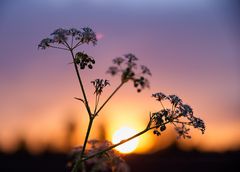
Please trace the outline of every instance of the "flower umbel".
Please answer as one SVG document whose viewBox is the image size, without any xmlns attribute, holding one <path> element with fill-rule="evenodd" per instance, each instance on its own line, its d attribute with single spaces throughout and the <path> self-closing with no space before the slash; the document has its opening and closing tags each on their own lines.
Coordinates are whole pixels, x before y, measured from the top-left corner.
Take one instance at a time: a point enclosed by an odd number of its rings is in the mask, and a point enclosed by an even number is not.
<svg viewBox="0 0 240 172">
<path fill-rule="evenodd" d="M 98 79 L 93 80 L 95 81 L 91 81 L 91 82 L 95 88 L 95 90 L 94 94 L 99 95 L 102 93 L 104 87 L 107 87 L 105 86 L 110 85 L 109 81 L 108 80 Z"/>
<path fill-rule="evenodd" d="M 151 95 L 158 101 L 168 101 L 172 104 L 172 108 L 171 109 L 167 108 L 162 109 L 157 112 L 151 113 L 150 118 L 151 127 L 156 129 L 154 129 L 153 133 L 159 136 L 163 130 L 164 131 L 166 128 L 166 124 L 170 123 L 170 124 L 174 125 L 175 129 L 178 133 L 178 137 L 176 138 L 182 138 L 180 137 L 187 138 L 192 138 L 189 134 L 190 128 L 187 128 L 187 126 L 191 127 L 191 126 L 200 130 L 203 134 L 205 130 L 205 125 L 203 120 L 194 116 L 192 108 L 188 105 L 187 104 L 183 104 L 181 99 L 178 96 L 174 95 L 170 95 L 166 96 L 165 94 L 159 92 Z"/>
<path fill-rule="evenodd" d="M 91 69 L 93 68 L 93 64 L 95 64 L 95 62 L 94 58 L 83 52 L 77 52 L 75 56 L 74 60 L 77 65 L 79 65 L 79 66 L 81 70 L 85 69 L 86 65 L 89 69 Z"/>
<path fill-rule="evenodd" d="M 152 94 L 152 97 L 156 98 L 157 101 L 161 101 L 165 99 L 166 97 L 166 95 L 160 92 L 158 93 Z"/>
<path fill-rule="evenodd" d="M 79 45 L 93 43 L 91 44 L 96 45 L 97 41 L 96 35 L 94 31 L 90 28 L 89 27 L 85 27 L 79 30 L 75 28 L 66 29 L 60 28 L 55 30 L 51 35 L 53 37 L 49 38 L 46 38 L 41 41 L 38 46 L 38 48 L 45 49 L 50 47 L 52 48 L 56 48 L 66 50 L 72 49 L 72 50 L 79 46 Z"/>
<path fill-rule="evenodd" d="M 116 150 L 113 149 L 106 152 L 86 161 L 85 166 L 86 164 L 87 169 L 91 169 L 88 171 L 104 171 L 123 172 L 128 172 L 130 171 L 128 166 L 124 160 L 122 159 L 120 155 Z M 90 140 L 89 139 L 88 144 L 89 149 L 85 150 L 85 156 L 88 156 L 96 153 L 108 148 L 108 147 L 112 145 L 112 143 L 108 141 L 104 140 L 105 141 L 95 140 Z M 82 147 L 79 147 L 74 149 L 73 150 L 70 155 L 72 160 L 70 162 L 70 169 L 72 165 L 73 167 L 74 161 L 75 158 L 76 160 L 76 156 L 79 155 L 82 150 Z"/>
<path fill-rule="evenodd" d="M 142 65 L 140 65 L 140 71 L 137 71 L 138 67 L 137 60 L 138 62 L 138 58 L 134 55 L 130 53 L 128 54 L 127 54 L 122 57 L 118 57 L 114 59 L 113 58 L 113 62 L 114 66 L 110 66 L 107 72 L 113 76 L 114 76 L 120 73 L 121 77 L 121 82 L 124 83 L 130 81 L 132 81 L 134 85 L 134 87 L 136 87 L 138 92 L 145 88 L 149 88 L 149 82 L 146 76 L 151 76 L 151 72 L 150 71 L 146 66 Z"/>
</svg>

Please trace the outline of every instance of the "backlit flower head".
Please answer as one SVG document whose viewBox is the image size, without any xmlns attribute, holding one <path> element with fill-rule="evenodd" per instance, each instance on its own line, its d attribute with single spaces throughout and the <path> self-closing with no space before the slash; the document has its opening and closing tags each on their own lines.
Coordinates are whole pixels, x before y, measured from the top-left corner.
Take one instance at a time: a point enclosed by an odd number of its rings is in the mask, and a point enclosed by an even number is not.
<svg viewBox="0 0 240 172">
<path fill-rule="evenodd" d="M 91 82 L 95 88 L 95 92 L 94 93 L 98 95 L 100 95 L 102 92 L 104 87 L 107 87 L 105 86 L 110 85 L 109 81 L 108 80 L 98 79 L 93 80 L 95 81 L 91 81 Z"/>
<path fill-rule="evenodd" d="M 45 49 L 50 47 L 53 48 L 65 49 L 66 50 L 73 49 L 77 47 L 82 44 L 87 44 L 91 43 L 94 45 L 96 45 L 97 41 L 96 35 L 94 31 L 90 28 L 89 27 L 85 27 L 79 30 L 75 28 L 66 29 L 60 28 L 56 29 L 52 34 L 51 32 L 51 37 L 43 39 L 40 43 L 39 42 L 38 48 Z"/>
<path fill-rule="evenodd" d="M 135 88 L 137 88 L 137 90 L 139 93 L 142 89 L 150 87 L 149 86 L 149 82 L 146 76 L 150 76 L 151 74 L 150 70 L 145 66 L 141 65 L 139 67 L 137 63 L 138 59 L 134 54 L 128 53 L 130 54 L 127 54 L 122 57 L 118 57 L 114 59 L 113 58 L 113 62 L 114 66 L 110 66 L 107 72 L 113 76 L 120 74 L 122 83 L 130 81 L 132 81 Z"/>
<path fill-rule="evenodd" d="M 80 36 L 76 38 L 78 39 L 83 43 L 88 43 L 86 44 L 93 43 L 91 44 L 96 45 L 97 41 L 96 35 L 94 31 L 90 28 L 88 27 L 84 27 L 86 28 L 82 28 L 83 32 L 81 32 L 81 36 L 79 35 Z"/>
<path fill-rule="evenodd" d="M 95 62 L 94 58 L 83 52 L 80 52 L 76 53 L 74 60 L 76 64 L 80 67 L 81 70 L 85 69 L 86 65 L 89 69 L 91 69 L 93 68 L 93 64 L 95 64 Z"/>
<path fill-rule="evenodd" d="M 180 104 L 182 105 L 178 107 L 178 108 L 180 112 L 183 116 L 192 116 L 193 115 L 193 111 L 191 107 L 189 105 L 185 104 Z"/>
<path fill-rule="evenodd" d="M 90 159 L 87 161 L 86 162 L 86 167 L 91 171 L 96 171 L 100 172 L 109 171 L 124 172 L 128 172 L 130 171 L 128 166 L 124 160 L 122 159 L 120 155 L 116 150 L 112 149 L 100 155 Z M 93 140 L 89 140 L 88 143 L 88 149 L 85 150 L 85 156 L 88 156 L 101 151 L 111 146 L 112 144 L 111 142 L 107 141 L 103 140 L 105 141 L 95 140 L 97 139 Z M 69 167 L 73 166 L 74 162 L 74 159 L 81 153 L 82 149 L 82 147 L 75 149 L 74 148 L 70 155 L 73 160 L 68 164 L 73 164 Z"/>
<path fill-rule="evenodd" d="M 174 105 L 172 106 L 177 106 L 178 104 L 182 102 L 182 101 L 178 96 L 174 95 L 170 95 L 166 98 L 170 100 L 170 102 Z"/>
<path fill-rule="evenodd" d="M 166 97 L 166 95 L 160 92 L 158 93 L 152 94 L 152 97 L 156 98 L 157 101 L 161 101 L 165 99 Z"/>
<path fill-rule="evenodd" d="M 176 125 L 175 129 L 178 135 L 177 138 L 178 139 L 182 138 L 181 137 L 185 139 L 186 138 L 190 139 L 191 137 L 189 133 L 190 129 L 191 128 L 187 128 L 185 124 L 184 126 L 183 123 L 181 127 L 177 126 Z"/>
<path fill-rule="evenodd" d="M 190 128 L 188 127 L 192 127 L 200 130 L 203 134 L 205 130 L 205 124 L 203 120 L 194 116 L 192 108 L 188 105 L 183 103 L 181 99 L 178 96 L 174 95 L 166 95 L 160 92 L 151 95 L 158 101 L 164 101 L 162 102 L 168 101 L 168 103 L 172 104 L 171 108 L 165 108 L 162 103 L 162 105 L 160 110 L 150 114 L 151 125 L 154 129 L 155 128 L 153 132 L 154 134 L 159 135 L 166 129 L 166 125 L 168 124 L 172 124 L 177 132 L 178 136 L 177 138 L 191 138 L 190 133 Z"/>
</svg>

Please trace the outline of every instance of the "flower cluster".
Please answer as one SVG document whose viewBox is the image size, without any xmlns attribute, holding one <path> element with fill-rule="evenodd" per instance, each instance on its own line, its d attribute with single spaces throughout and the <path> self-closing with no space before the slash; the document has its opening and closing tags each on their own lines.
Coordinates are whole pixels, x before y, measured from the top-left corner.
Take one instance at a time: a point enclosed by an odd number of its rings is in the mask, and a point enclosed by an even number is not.
<svg viewBox="0 0 240 172">
<path fill-rule="evenodd" d="M 159 111 L 151 114 L 150 118 L 152 126 L 154 129 L 153 133 L 157 135 L 161 135 L 159 134 L 166 129 L 166 124 L 170 123 L 173 124 L 178 134 L 178 138 L 182 137 L 185 138 L 192 138 L 189 134 L 190 128 L 187 126 L 191 126 L 200 130 L 203 134 L 205 130 L 205 125 L 203 120 L 194 116 L 192 108 L 188 105 L 183 103 L 183 102 L 178 96 L 174 95 L 168 95 L 168 96 L 160 92 L 152 95 L 156 100 L 160 102 L 163 108 Z M 169 101 L 171 105 L 172 104 L 171 108 L 165 108 L 162 103 L 164 101 Z"/>
<path fill-rule="evenodd" d="M 91 81 L 91 82 L 95 88 L 95 92 L 93 92 L 97 95 L 101 95 L 102 92 L 104 87 L 107 87 L 105 86 L 110 85 L 109 81 L 108 80 L 98 79 L 93 80 L 95 81 Z"/>
<path fill-rule="evenodd" d="M 178 134 L 177 139 L 181 138 L 182 137 L 185 139 L 186 138 L 190 139 L 191 137 L 189 133 L 190 129 L 191 128 L 187 128 L 186 125 L 181 125 L 183 126 L 176 126 L 175 129 Z"/>
<path fill-rule="evenodd" d="M 90 69 L 94 68 L 93 67 L 93 64 L 95 64 L 95 60 L 93 59 L 94 58 L 85 53 L 81 52 L 77 52 L 75 56 L 74 61 L 74 62 L 81 67 L 79 68 L 83 70 L 83 68 L 84 70 L 86 66 Z"/>
<path fill-rule="evenodd" d="M 129 172 L 129 168 L 125 161 L 121 158 L 119 153 L 115 150 L 112 149 L 100 155 L 90 159 L 88 161 L 84 161 L 86 162 L 86 167 L 87 171 L 108 171 L 125 172 Z M 106 149 L 107 148 L 112 145 L 112 143 L 108 141 L 91 140 L 89 141 L 88 142 L 88 147 L 90 147 L 86 150 L 85 151 L 85 155 L 86 157 Z M 79 155 L 82 150 L 82 147 L 80 147 L 73 149 L 73 151 L 71 152 L 71 156 L 74 160 L 78 154 Z M 71 166 L 74 164 L 70 162 L 69 165 Z"/>
<path fill-rule="evenodd" d="M 66 29 L 60 28 L 55 30 L 51 35 L 53 37 L 44 39 L 39 43 L 38 47 L 42 49 L 45 49 L 49 47 L 56 48 L 64 49 L 66 48 L 58 47 L 60 45 L 67 48 L 66 49 L 66 50 L 71 49 L 73 49 L 82 44 L 87 44 L 91 43 L 94 45 L 96 45 L 97 41 L 96 35 L 93 30 L 87 27 L 85 27 L 80 30 L 74 29 L 76 28 Z"/>
<path fill-rule="evenodd" d="M 165 99 L 166 97 L 166 95 L 160 92 L 158 93 L 152 94 L 152 97 L 156 98 L 157 101 L 161 101 Z"/>
<path fill-rule="evenodd" d="M 136 87 L 138 92 L 147 87 L 149 87 L 149 82 L 147 78 L 144 76 L 148 75 L 151 76 L 151 72 L 150 71 L 146 66 L 142 65 L 140 65 L 140 72 L 137 72 L 138 66 L 137 62 L 138 58 L 134 55 L 130 53 L 128 54 L 127 54 L 122 57 L 118 57 L 114 59 L 113 60 L 113 64 L 115 65 L 108 68 L 107 73 L 111 74 L 113 76 L 120 74 L 122 83 L 129 81 L 129 80 L 133 82 L 134 86 L 135 87 Z"/>
</svg>

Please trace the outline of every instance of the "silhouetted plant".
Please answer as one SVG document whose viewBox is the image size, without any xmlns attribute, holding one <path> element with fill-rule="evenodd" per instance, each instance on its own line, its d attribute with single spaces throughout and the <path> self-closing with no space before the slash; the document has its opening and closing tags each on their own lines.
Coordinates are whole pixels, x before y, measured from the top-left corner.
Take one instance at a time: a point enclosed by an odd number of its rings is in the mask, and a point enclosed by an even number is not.
<svg viewBox="0 0 240 172">
<path fill-rule="evenodd" d="M 91 44 L 96 45 L 97 41 L 95 32 L 87 27 L 79 30 L 74 28 L 70 29 L 64 29 L 60 28 L 54 31 L 51 35 L 53 37 L 43 39 L 38 46 L 40 49 L 53 48 L 69 51 L 71 56 L 74 67 L 80 86 L 83 98 L 74 97 L 83 103 L 87 111 L 89 118 L 89 123 L 83 145 L 80 147 L 73 149 L 72 153 L 74 157 L 72 168 L 72 172 L 83 171 L 89 170 L 89 164 L 91 167 L 91 171 L 125 171 L 129 170 L 126 164 L 123 160 L 113 148 L 118 146 L 145 133 L 150 130 L 153 130 L 153 134 L 160 136 L 166 129 L 168 124 L 173 124 L 178 135 L 177 138 L 191 138 L 190 133 L 190 127 L 199 129 L 203 134 L 205 130 L 205 125 L 203 120 L 194 116 L 192 108 L 188 105 L 183 103 L 183 102 L 177 95 L 166 95 L 160 92 L 151 95 L 160 103 L 160 109 L 156 112 L 151 112 L 149 115 L 149 120 L 146 126 L 143 130 L 127 139 L 123 140 L 117 144 L 113 144 L 107 141 L 89 140 L 89 136 L 92 126 L 94 120 L 101 110 L 123 85 L 131 81 L 139 93 L 144 89 L 149 87 L 149 83 L 148 76 L 151 76 L 151 72 L 146 66 L 138 64 L 138 58 L 134 55 L 130 53 L 123 56 L 113 59 L 113 66 L 110 66 L 107 72 L 113 76 L 120 75 L 121 80 L 119 84 L 116 88 L 104 102 L 100 107 L 99 105 L 99 101 L 104 88 L 109 85 L 110 85 L 108 80 L 98 79 L 91 81 L 95 89 L 94 93 L 95 95 L 95 106 L 93 112 L 90 108 L 81 77 L 81 70 L 92 69 L 95 63 L 95 59 L 93 57 L 82 51 L 75 51 L 79 46 L 85 44 Z M 164 102 L 172 106 L 168 109 Z M 86 149 L 86 145 L 90 145 L 90 148 Z"/>
</svg>

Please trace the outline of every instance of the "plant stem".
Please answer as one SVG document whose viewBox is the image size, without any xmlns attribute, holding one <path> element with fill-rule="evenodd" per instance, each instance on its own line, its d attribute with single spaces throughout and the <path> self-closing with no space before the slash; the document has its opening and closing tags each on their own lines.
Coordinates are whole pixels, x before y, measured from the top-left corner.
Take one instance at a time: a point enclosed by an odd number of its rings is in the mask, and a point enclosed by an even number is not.
<svg viewBox="0 0 240 172">
<path fill-rule="evenodd" d="M 95 106 L 93 114 L 97 113 L 96 112 L 98 103 L 97 104 L 98 96 L 96 93 L 95 98 Z"/>
<path fill-rule="evenodd" d="M 89 120 L 88 128 L 86 134 L 82 150 L 80 155 L 78 159 L 77 159 L 75 164 L 72 170 L 72 172 L 77 172 L 79 168 L 82 163 L 82 158 L 84 154 L 86 147 L 89 135 L 90 135 L 91 128 L 93 123 L 94 118 L 92 116 Z"/>
<path fill-rule="evenodd" d="M 88 113 L 89 117 L 89 122 L 88 127 L 84 141 L 83 148 L 81 153 L 74 166 L 72 170 L 72 172 L 77 172 L 79 168 L 82 164 L 82 161 L 81 160 L 84 154 L 86 147 L 87 143 L 90 133 L 93 122 L 94 117 L 93 116 L 90 109 L 87 98 L 83 85 L 80 75 L 79 71 L 78 70 L 76 62 L 75 62 L 73 50 L 74 49 L 70 48 L 69 49 L 71 53 L 75 69 L 79 82 L 84 99 L 84 103 Z"/>
<path fill-rule="evenodd" d="M 69 49 L 60 47 L 49 45 L 49 47 L 59 49 L 69 51 Z"/>
<path fill-rule="evenodd" d="M 83 95 L 84 96 L 85 106 L 89 115 L 90 118 L 92 114 L 91 113 L 91 112 L 88 102 L 85 91 L 83 85 L 80 75 L 79 70 L 78 72 L 77 64 L 75 63 L 73 51 L 71 48 L 70 50 L 72 57 L 75 69 L 79 82 Z"/>
<path fill-rule="evenodd" d="M 164 110 L 166 110 L 161 100 L 160 99 L 161 106 L 162 106 Z"/>
<path fill-rule="evenodd" d="M 74 45 L 72 49 L 74 49 L 80 45 L 82 44 L 80 40 L 78 43 L 76 43 L 75 47 Z"/>
<path fill-rule="evenodd" d="M 123 140 L 118 143 L 111 146 L 103 150 L 91 155 L 87 157 L 82 159 L 82 161 L 85 161 L 94 157 L 102 154 L 116 147 L 129 141 L 143 134 L 149 130 L 147 127 L 146 129 L 145 129 L 142 131 L 132 136 L 127 139 Z"/>
<path fill-rule="evenodd" d="M 97 111 L 94 115 L 94 116 L 98 116 L 97 115 L 107 103 L 114 95 L 123 85 L 125 82 L 121 82 L 121 83 L 113 92 L 102 105 Z"/>
<path fill-rule="evenodd" d="M 129 141 L 147 132 L 148 131 L 158 127 L 162 125 L 165 125 L 170 122 L 166 122 L 162 124 L 153 126 L 151 128 L 150 124 L 151 126 L 151 120 L 150 120 L 146 128 L 140 132 L 124 140 L 120 141 L 120 142 L 109 147 L 103 150 L 89 156 L 82 159 L 82 161 L 85 161 L 89 159 L 94 158 L 94 157 L 102 154 L 116 147 Z"/>
</svg>

